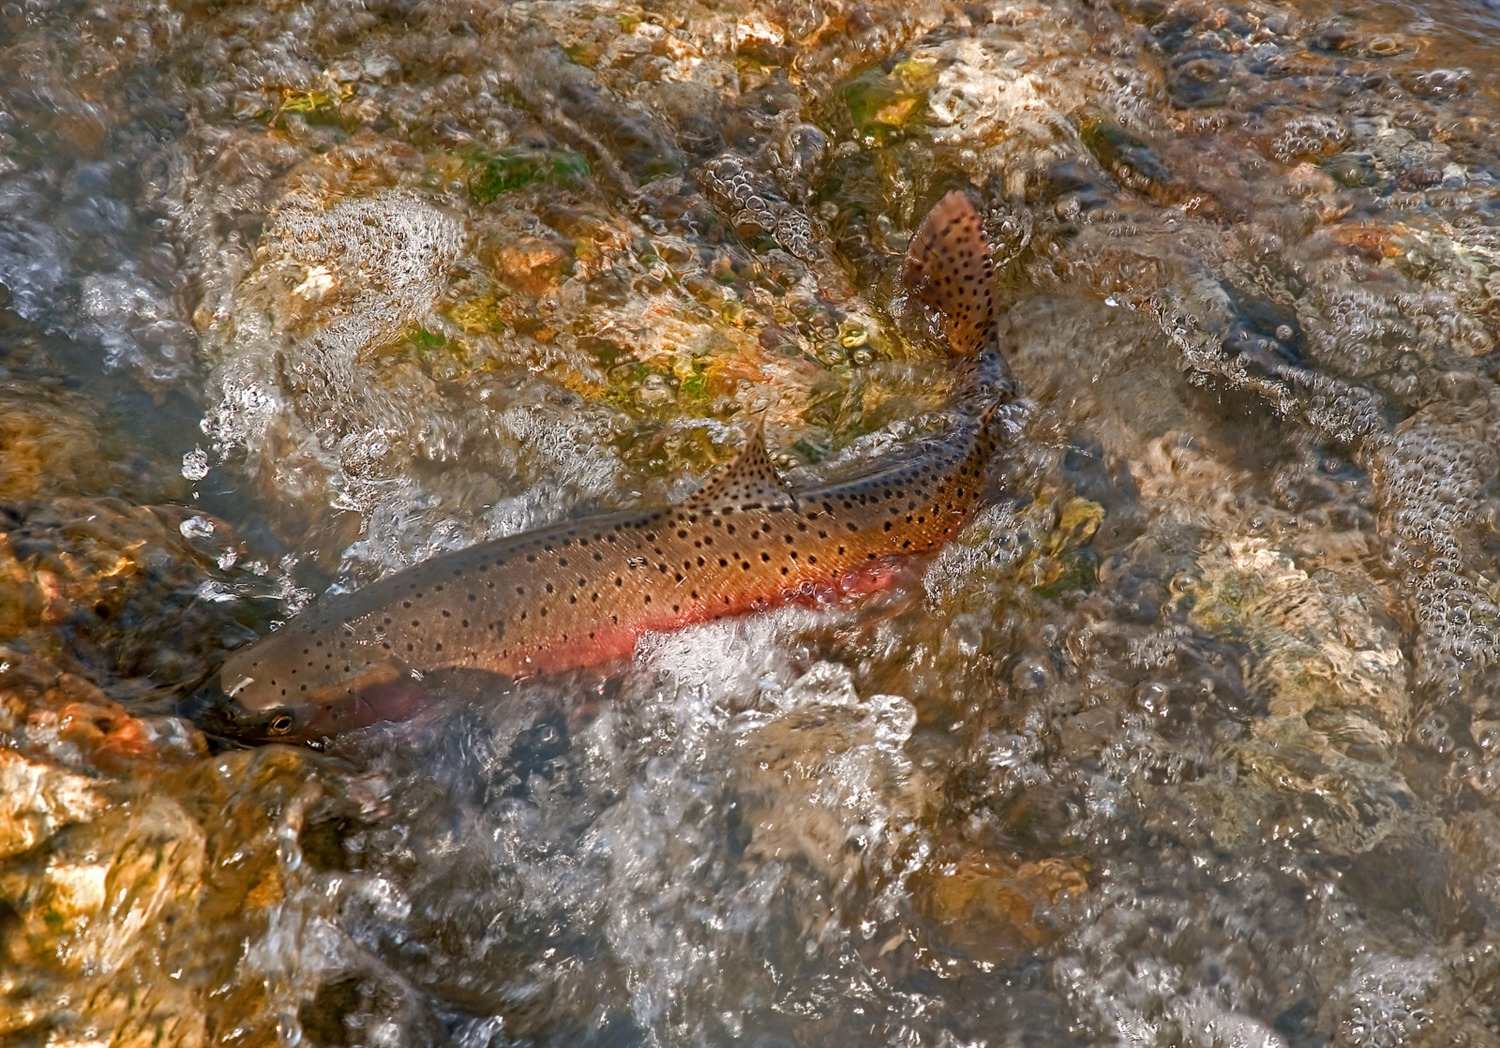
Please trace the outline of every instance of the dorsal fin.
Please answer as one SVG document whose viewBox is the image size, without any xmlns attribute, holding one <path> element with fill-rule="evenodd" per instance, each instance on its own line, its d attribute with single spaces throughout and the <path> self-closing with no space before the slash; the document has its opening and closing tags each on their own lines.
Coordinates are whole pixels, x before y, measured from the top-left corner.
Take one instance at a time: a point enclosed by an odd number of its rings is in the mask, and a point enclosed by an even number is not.
<svg viewBox="0 0 1500 1048">
<path fill-rule="evenodd" d="M 780 481 L 767 451 L 761 423 L 757 420 L 736 460 L 722 472 L 711 478 L 684 504 L 684 508 L 698 512 L 717 512 L 762 508 L 795 509 L 795 501 Z"/>
<path fill-rule="evenodd" d="M 995 314 L 993 264 L 982 224 L 967 194 L 953 190 L 933 207 L 910 243 L 902 279 L 922 303 L 939 310 L 951 352 L 964 357 L 977 351 L 993 327 Z"/>
</svg>

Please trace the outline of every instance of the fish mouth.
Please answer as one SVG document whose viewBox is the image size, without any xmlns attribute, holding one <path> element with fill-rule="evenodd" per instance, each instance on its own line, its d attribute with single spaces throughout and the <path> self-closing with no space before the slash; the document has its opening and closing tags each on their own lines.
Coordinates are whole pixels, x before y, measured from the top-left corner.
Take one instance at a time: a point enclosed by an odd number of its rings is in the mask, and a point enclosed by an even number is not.
<svg viewBox="0 0 1500 1048">
<path fill-rule="evenodd" d="M 291 738 L 298 719 L 290 708 L 278 707 L 263 711 L 250 710 L 238 702 L 223 689 L 219 675 L 215 674 L 197 690 L 177 703 L 176 713 L 192 721 L 207 737 L 222 745 L 232 747 L 260 743 L 302 741 Z"/>
</svg>

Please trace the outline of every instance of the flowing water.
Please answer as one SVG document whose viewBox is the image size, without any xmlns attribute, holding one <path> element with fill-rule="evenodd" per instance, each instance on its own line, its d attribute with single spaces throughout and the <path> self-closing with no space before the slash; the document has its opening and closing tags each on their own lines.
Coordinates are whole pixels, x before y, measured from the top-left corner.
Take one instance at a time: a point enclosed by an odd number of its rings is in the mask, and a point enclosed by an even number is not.
<svg viewBox="0 0 1500 1048">
<path fill-rule="evenodd" d="M 901 2 L 200 2 L 27 0 L 0 5 L 0 1042 L 27 1045 L 1399 1046 L 1500 1044 L 1500 138 L 1500 10 L 1493 3 Z M 994 245 L 1007 355 L 1033 407 L 985 508 L 953 544 L 871 599 L 763 614 L 645 638 L 630 659 L 548 680 L 458 679 L 415 721 L 365 728 L 329 748 L 217 748 L 173 709 L 226 655 L 308 605 L 444 551 L 585 514 L 682 500 L 759 423 L 793 487 L 835 481 L 887 460 L 943 424 L 951 370 L 899 279 L 904 245 L 934 200 L 970 186 Z"/>
</svg>

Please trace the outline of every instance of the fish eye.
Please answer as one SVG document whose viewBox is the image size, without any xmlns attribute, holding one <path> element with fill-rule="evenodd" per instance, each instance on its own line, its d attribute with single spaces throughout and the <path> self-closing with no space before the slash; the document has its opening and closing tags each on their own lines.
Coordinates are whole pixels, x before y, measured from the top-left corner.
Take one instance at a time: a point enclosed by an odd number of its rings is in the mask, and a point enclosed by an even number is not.
<svg viewBox="0 0 1500 1048">
<path fill-rule="evenodd" d="M 268 723 L 267 728 L 269 733 L 273 735 L 284 735 L 291 731 L 295 722 L 291 712 L 282 712 L 273 717 Z"/>
</svg>

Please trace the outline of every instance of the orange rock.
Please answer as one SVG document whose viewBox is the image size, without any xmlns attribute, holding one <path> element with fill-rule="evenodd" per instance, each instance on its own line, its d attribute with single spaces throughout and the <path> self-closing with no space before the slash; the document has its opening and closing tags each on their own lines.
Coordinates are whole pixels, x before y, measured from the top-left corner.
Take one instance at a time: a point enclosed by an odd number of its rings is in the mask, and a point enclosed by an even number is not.
<svg viewBox="0 0 1500 1048">
<path fill-rule="evenodd" d="M 122 772 L 135 762 L 153 759 L 154 753 L 151 734 L 143 722 L 127 713 L 124 708 L 101 695 L 100 700 L 89 702 L 68 702 L 58 712 L 60 737 L 78 746 L 100 770 L 111 773 Z"/>
<path fill-rule="evenodd" d="M 1394 238 L 1400 230 L 1396 228 L 1360 225 L 1334 227 L 1328 231 L 1333 239 L 1356 254 L 1371 261 L 1378 261 L 1400 255 L 1403 251 L 1394 242 Z"/>
<path fill-rule="evenodd" d="M 571 252 L 555 242 L 536 237 L 524 237 L 498 251 L 495 259 L 497 274 L 504 282 L 535 298 L 555 296 L 560 290 L 561 280 L 572 260 Z"/>
</svg>

